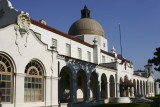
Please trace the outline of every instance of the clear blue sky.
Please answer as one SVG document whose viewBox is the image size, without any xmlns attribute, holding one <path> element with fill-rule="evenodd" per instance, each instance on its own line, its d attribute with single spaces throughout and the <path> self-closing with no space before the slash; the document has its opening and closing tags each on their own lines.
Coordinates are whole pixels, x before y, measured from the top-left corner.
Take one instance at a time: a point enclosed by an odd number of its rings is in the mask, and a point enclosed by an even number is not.
<svg viewBox="0 0 160 107">
<path fill-rule="evenodd" d="M 18 10 L 22 10 L 29 13 L 31 18 L 36 20 L 45 19 L 48 25 L 61 31 L 67 33 L 72 23 L 79 19 L 81 16 L 80 10 L 86 5 L 91 11 L 91 17 L 99 22 L 102 26 L 105 32 L 106 37 L 108 41 L 109 52 L 113 45 L 118 53 L 120 53 L 119 39 L 118 22 L 122 23 L 121 24 L 122 37 L 123 53 L 124 57 L 130 60 L 134 63 L 134 70 L 140 69 L 144 70 L 144 65 L 147 64 L 147 59 L 152 58 L 156 47 L 160 47 L 160 0 L 10 0 L 13 6 Z M 156 77 L 160 77 L 160 75 L 156 73 Z"/>
</svg>

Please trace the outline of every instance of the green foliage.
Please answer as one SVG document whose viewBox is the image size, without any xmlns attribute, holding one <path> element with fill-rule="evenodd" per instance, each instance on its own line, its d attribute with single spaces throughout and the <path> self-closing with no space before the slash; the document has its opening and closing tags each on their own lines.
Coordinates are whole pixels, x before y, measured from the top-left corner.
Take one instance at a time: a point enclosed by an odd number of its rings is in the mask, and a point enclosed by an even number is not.
<svg viewBox="0 0 160 107">
<path fill-rule="evenodd" d="M 148 63 L 153 64 L 157 67 L 154 68 L 155 70 L 160 72 L 160 47 L 158 48 L 156 48 L 156 52 L 154 52 L 154 57 L 153 58 L 148 60 Z"/>
<path fill-rule="evenodd" d="M 132 103 L 128 104 L 106 104 L 94 106 L 91 107 L 150 107 L 150 104 L 148 103 L 137 103 L 135 104 Z"/>
</svg>

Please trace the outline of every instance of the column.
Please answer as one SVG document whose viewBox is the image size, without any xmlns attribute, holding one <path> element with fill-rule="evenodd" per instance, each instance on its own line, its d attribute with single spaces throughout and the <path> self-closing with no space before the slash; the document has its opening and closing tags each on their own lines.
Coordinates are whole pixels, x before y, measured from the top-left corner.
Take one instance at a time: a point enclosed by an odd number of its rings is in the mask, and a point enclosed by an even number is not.
<svg viewBox="0 0 160 107">
<path fill-rule="evenodd" d="M 101 86 L 99 81 L 98 80 L 97 87 L 97 92 L 98 96 L 97 94 L 97 100 L 100 100 L 101 98 L 101 88 L 100 90 Z"/>
<path fill-rule="evenodd" d="M 148 88 L 148 92 L 147 93 L 149 97 L 150 89 L 149 84 L 150 86 L 149 81 L 147 87 Z"/>
<path fill-rule="evenodd" d="M 134 93 L 135 95 L 134 91 L 135 91 L 133 86 L 132 88 L 131 86 L 132 90 L 132 97 L 135 97 Z"/>
<path fill-rule="evenodd" d="M 73 99 L 73 103 L 76 103 L 77 101 L 77 80 L 76 76 L 74 77 L 73 78 L 73 97 L 72 95 Z"/>
<path fill-rule="evenodd" d="M 86 92 L 87 90 L 86 94 L 87 92 L 86 100 L 89 101 L 90 101 L 90 79 L 86 81 L 87 87 Z"/>
<path fill-rule="evenodd" d="M 108 98 L 110 98 L 110 82 L 107 82 L 108 92 Z"/>
<path fill-rule="evenodd" d="M 108 98 L 108 93 L 109 95 L 108 90 L 108 82 L 106 82 L 106 95 L 107 93 L 106 97 Z"/>
<path fill-rule="evenodd" d="M 127 88 L 128 97 L 130 97 L 130 87 Z"/>
<path fill-rule="evenodd" d="M 142 84 L 141 88 L 142 86 L 141 95 L 144 95 L 143 86 L 144 86 L 144 84 Z M 143 82 L 142 82 L 143 83 Z"/>
<path fill-rule="evenodd" d="M 116 83 L 116 93 L 117 97 L 120 97 L 120 94 L 119 83 Z"/>
</svg>

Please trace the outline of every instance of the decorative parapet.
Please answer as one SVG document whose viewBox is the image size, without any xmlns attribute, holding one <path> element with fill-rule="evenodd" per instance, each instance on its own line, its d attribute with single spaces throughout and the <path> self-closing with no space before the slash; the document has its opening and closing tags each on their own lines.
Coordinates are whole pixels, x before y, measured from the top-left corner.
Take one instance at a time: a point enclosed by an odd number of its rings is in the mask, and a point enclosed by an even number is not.
<svg viewBox="0 0 160 107">
<path fill-rule="evenodd" d="M 16 23 L 17 19 L 18 15 L 19 17 L 19 14 L 24 13 L 22 11 L 18 11 L 12 7 L 12 5 L 10 1 L 8 0 L 0 0 L 0 28 L 7 26 L 11 24 L 16 24 L 17 22 Z"/>
</svg>

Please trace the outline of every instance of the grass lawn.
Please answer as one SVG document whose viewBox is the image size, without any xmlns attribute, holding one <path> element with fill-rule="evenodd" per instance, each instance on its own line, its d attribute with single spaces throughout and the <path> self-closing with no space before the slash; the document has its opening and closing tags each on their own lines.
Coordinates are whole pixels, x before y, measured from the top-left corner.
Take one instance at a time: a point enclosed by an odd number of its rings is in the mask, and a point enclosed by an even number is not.
<svg viewBox="0 0 160 107">
<path fill-rule="evenodd" d="M 151 103 L 137 103 L 123 104 L 117 104 L 113 103 L 100 105 L 94 106 L 91 107 L 160 107 L 160 96 L 156 96 L 156 97 L 149 98 L 147 99 L 151 99 L 154 101 Z"/>
<path fill-rule="evenodd" d="M 151 107 L 150 104 L 144 103 L 133 104 L 129 103 L 131 104 L 106 104 L 94 106 L 91 107 Z M 155 106 L 158 107 L 160 106 Z"/>
</svg>

